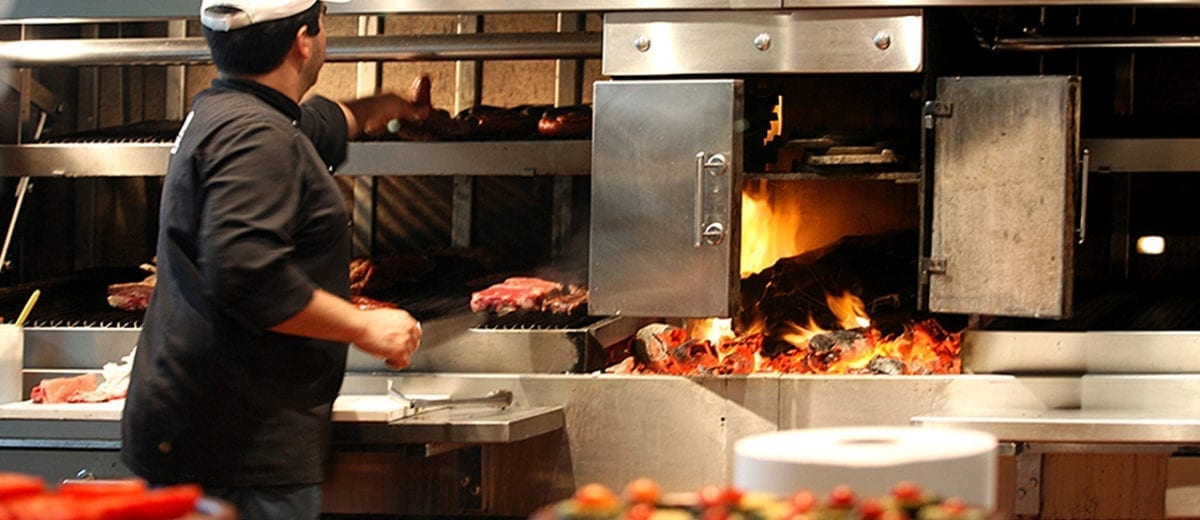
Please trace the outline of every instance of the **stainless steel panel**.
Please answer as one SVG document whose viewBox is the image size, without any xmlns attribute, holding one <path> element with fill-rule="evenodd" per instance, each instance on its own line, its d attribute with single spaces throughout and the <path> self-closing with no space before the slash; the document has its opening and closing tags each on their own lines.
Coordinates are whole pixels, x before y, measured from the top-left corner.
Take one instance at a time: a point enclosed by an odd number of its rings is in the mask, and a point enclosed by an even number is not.
<svg viewBox="0 0 1200 520">
<path fill-rule="evenodd" d="M 911 417 L 939 411 L 947 412 L 980 408 L 1009 409 L 1075 408 L 1081 404 L 1078 378 L 1065 377 L 957 376 L 931 377 L 891 376 L 791 376 L 780 379 L 780 429 L 850 426 L 899 425 L 908 424 Z"/>
<path fill-rule="evenodd" d="M 1194 416 L 1200 415 L 1200 375 L 1192 374 L 1126 375 L 1090 375 L 1082 377 L 1082 406 L 1087 409 L 1104 410 L 1137 410 L 1155 413 L 1176 413 Z"/>
<path fill-rule="evenodd" d="M 604 74 L 612 76 L 653 76 L 691 74 L 768 73 L 919 72 L 922 67 L 923 32 L 922 13 L 916 9 L 883 9 L 879 10 L 814 10 L 790 11 L 611 13 L 605 15 L 603 65 Z"/>
<path fill-rule="evenodd" d="M 338 15 L 391 13 L 406 14 L 436 14 L 509 12 L 618 11 L 726 9 L 859 7 L 874 8 L 958 6 L 1131 5 L 1131 0 L 914 0 L 899 2 L 892 0 L 580 0 L 566 3 L 556 0 L 510 0 L 503 2 L 480 0 L 353 0 L 347 3 L 330 4 L 329 13 Z M 12 1 L 13 8 L 0 17 L 0 23 L 12 24 L 17 23 L 44 24 L 140 20 L 153 20 L 167 18 L 196 18 L 198 14 L 195 0 L 161 0 L 149 3 L 139 0 L 110 0 L 103 2 L 81 2 L 77 0 Z M 1184 0 L 1138 0 L 1137 5 L 1188 6 L 1197 3 Z"/>
<path fill-rule="evenodd" d="M 1131 5 L 1130 0 L 1096 0 L 1092 1 L 1070 0 L 910 0 L 899 2 L 892 0 L 783 0 L 784 7 L 799 8 L 868 7 L 895 7 L 899 5 L 907 7 L 942 7 L 957 6 L 972 7 L 1031 6 L 1106 5 Z M 1194 5 L 1193 2 L 1174 0 L 1137 0 L 1136 5 L 1143 6 L 1159 5 L 1164 6 L 1171 6 Z"/>
<path fill-rule="evenodd" d="M 342 438 L 353 438 L 356 444 L 414 444 L 447 442 L 460 443 L 511 443 L 531 438 L 563 428 L 565 422 L 563 408 L 558 406 L 533 407 L 513 406 L 502 410 L 489 410 L 478 407 L 432 411 L 396 421 L 388 425 L 356 423 L 335 423 L 335 440 Z"/>
<path fill-rule="evenodd" d="M 600 315 L 709 317 L 730 315 L 737 308 L 739 283 L 741 154 L 742 138 L 738 125 L 743 116 L 741 80 L 684 80 L 668 81 L 598 82 L 595 87 L 595 109 L 593 138 L 589 288 L 589 313 Z M 708 167 L 719 158 L 726 162 L 723 167 Z M 704 235 L 721 227 L 719 234 Z"/>
<path fill-rule="evenodd" d="M 957 427 L 979 430 L 991 433 L 1002 440 L 1019 440 L 1032 442 L 1099 443 L 1167 443 L 1192 444 L 1200 442 L 1200 419 L 1193 414 L 1165 413 L 1149 413 L 1139 410 L 994 410 L 979 409 L 959 414 L 918 416 L 913 418 L 913 424 L 923 426 Z"/>
<path fill-rule="evenodd" d="M 120 455 L 116 448 L 101 450 L 96 449 L 82 450 L 64 448 L 54 449 L 6 449 L 0 449 L 0 457 L 3 461 L 4 471 L 30 474 L 40 476 L 50 483 L 62 482 L 62 480 L 76 478 L 82 472 L 93 475 L 97 478 L 103 479 L 132 477 L 132 473 L 120 460 Z"/>
<path fill-rule="evenodd" d="M 1200 333 L 1193 331 L 1108 331 L 1074 332 L 976 331 L 967 331 L 963 337 L 964 366 L 975 373 L 1006 373 L 1175 374 L 1200 372 Z"/>
<path fill-rule="evenodd" d="M 1047 318 L 1060 318 L 1070 315 L 1073 283 L 1073 259 L 1076 206 L 1075 186 L 1079 157 L 1079 81 L 1077 77 L 1052 76 L 1044 77 L 1001 77 L 939 78 L 937 100 L 951 114 L 936 118 L 931 263 L 943 266 L 930 274 L 929 306 L 933 311 Z"/>
<path fill-rule="evenodd" d="M 420 61 L 482 59 L 583 59 L 600 57 L 601 45 L 599 33 L 569 33 L 473 34 L 442 35 L 366 36 L 341 36 L 328 38 L 327 62 L 386 61 Z M 184 64 L 198 64 L 211 63 L 211 56 L 203 38 L 186 38 L 88 39 L 60 40 L 29 40 L 0 42 L 0 60 L 13 67 Z"/>
<path fill-rule="evenodd" d="M 345 176 L 368 175 L 509 175 L 522 176 L 545 175 L 589 175 L 591 142 L 584 140 L 564 141 L 452 142 L 424 143 L 402 142 L 358 142 L 349 144 L 348 158 L 336 174 Z M 100 176 L 164 176 L 169 156 L 170 143 L 79 143 L 70 144 L 0 145 L 0 164 L 4 164 L 3 176 L 91 177 Z M 478 157 L 487 157 L 488 161 L 481 161 Z"/>
<path fill-rule="evenodd" d="M 1146 172 L 1200 172 L 1200 139 L 1181 138 L 1173 139 L 1147 139 L 1083 139 L 1083 147 L 1090 151 L 1090 169 L 1095 172 L 1127 173 Z"/>
<path fill-rule="evenodd" d="M 109 143 L 89 143 L 85 144 L 58 144 L 0 145 L 0 164 L 4 165 L 4 176 L 54 176 L 75 177 L 102 176 L 161 176 L 165 174 L 171 143 L 128 143 L 116 145 Z"/>
<path fill-rule="evenodd" d="M 589 175 L 591 166 L 591 142 L 584 140 L 561 141 L 510 141 L 417 143 L 409 142 L 367 142 L 351 144 L 347 161 L 337 171 L 338 175 L 510 175 L 522 176 L 545 175 Z"/>
</svg>

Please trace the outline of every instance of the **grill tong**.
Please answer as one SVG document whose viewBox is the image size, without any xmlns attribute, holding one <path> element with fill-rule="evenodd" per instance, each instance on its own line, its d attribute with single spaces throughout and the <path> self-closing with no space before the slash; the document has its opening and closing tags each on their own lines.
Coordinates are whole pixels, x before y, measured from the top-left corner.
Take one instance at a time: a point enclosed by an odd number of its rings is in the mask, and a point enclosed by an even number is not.
<svg viewBox="0 0 1200 520">
<path fill-rule="evenodd" d="M 506 408 L 513 403 L 513 394 L 510 390 L 502 389 L 495 390 L 483 396 L 468 397 L 436 396 L 427 395 L 417 396 L 406 396 L 389 378 L 388 383 L 388 396 L 402 406 L 402 418 L 411 417 L 428 411 L 446 408 L 468 405 L 491 407 L 501 410 Z"/>
</svg>

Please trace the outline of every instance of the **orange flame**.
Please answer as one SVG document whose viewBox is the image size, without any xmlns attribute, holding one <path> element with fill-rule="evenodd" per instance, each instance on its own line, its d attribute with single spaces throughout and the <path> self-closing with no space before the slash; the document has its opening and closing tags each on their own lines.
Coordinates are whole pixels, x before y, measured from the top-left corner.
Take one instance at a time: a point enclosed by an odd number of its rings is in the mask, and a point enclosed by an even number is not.
<svg viewBox="0 0 1200 520">
<path fill-rule="evenodd" d="M 801 213 L 798 207 L 793 207 L 791 211 L 773 212 L 773 205 L 791 206 L 796 200 L 772 200 L 774 191 L 768 189 L 768 180 L 747 183 L 742 196 L 742 208 L 741 276 L 745 277 L 758 272 L 774 264 L 778 259 L 796 255 L 803 252 L 800 248 L 798 238 L 798 231 L 801 227 Z"/>
<path fill-rule="evenodd" d="M 873 326 L 862 300 L 848 290 L 839 295 L 826 294 L 826 304 L 835 317 L 838 329 L 828 330 L 817 324 L 810 312 L 807 324 L 790 324 L 785 331 L 767 331 L 764 321 L 738 324 L 743 330 L 734 331 L 731 319 L 687 320 L 686 333 L 693 341 L 685 356 L 672 360 L 666 370 L 675 374 L 772 372 L 837 374 L 858 373 L 893 373 L 912 374 L 961 373 L 960 334 L 947 332 L 934 320 L 907 325 L 901 334 L 889 338 Z M 742 216 L 741 270 L 743 278 L 772 266 L 780 259 L 804 253 L 804 247 L 817 247 L 813 237 L 800 236 L 802 195 L 794 189 L 772 189 L 767 180 L 747 182 L 743 191 Z M 628 363 L 622 366 L 633 372 L 648 370 Z M 764 353 L 764 343 L 771 349 Z"/>
</svg>

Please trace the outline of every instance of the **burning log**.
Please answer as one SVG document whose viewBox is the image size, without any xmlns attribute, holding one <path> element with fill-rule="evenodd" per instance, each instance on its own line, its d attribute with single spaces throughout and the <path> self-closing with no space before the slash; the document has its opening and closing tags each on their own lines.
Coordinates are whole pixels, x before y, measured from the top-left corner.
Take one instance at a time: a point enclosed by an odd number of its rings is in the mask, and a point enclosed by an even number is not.
<svg viewBox="0 0 1200 520">
<path fill-rule="evenodd" d="M 809 340 L 805 361 L 814 372 L 823 373 L 829 372 L 840 362 L 853 359 L 871 351 L 869 340 L 861 329 L 853 330 L 834 330 L 815 335 Z"/>
<path fill-rule="evenodd" d="M 806 322 L 809 318 L 823 329 L 841 328 L 836 315 L 826 305 L 826 294 L 835 289 L 849 292 L 866 303 L 866 310 L 875 326 L 889 333 L 900 333 L 916 307 L 917 235 L 911 232 L 896 232 L 888 234 L 845 238 L 828 246 L 791 257 L 780 259 L 774 265 L 742 280 L 741 289 L 743 305 L 735 319 L 735 329 L 746 330 L 751 324 L 762 323 L 768 336 L 777 336 L 793 328 L 792 324 Z"/>
</svg>

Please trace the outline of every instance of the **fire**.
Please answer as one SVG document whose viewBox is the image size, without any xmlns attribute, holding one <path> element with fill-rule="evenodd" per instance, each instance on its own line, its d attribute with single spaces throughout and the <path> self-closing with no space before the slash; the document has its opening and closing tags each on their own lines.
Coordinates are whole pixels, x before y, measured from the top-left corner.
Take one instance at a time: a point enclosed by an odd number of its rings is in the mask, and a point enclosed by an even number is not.
<svg viewBox="0 0 1200 520">
<path fill-rule="evenodd" d="M 769 181 L 761 180 L 747 183 L 742 195 L 742 211 L 741 276 L 744 277 L 772 266 L 778 259 L 802 253 L 798 238 L 798 231 L 801 227 L 801 211 L 793 205 L 798 202 L 792 197 L 786 197 L 781 200 L 771 200 L 782 196 L 779 191 L 768 189 Z M 786 207 L 792 207 L 793 211 L 772 211 L 775 205 Z"/>
<path fill-rule="evenodd" d="M 826 300 L 827 304 L 838 320 L 843 329 L 847 329 L 866 328 L 870 326 L 871 322 L 865 310 L 865 306 L 861 300 L 848 291 L 844 291 L 840 298 L 826 293 Z"/>
<path fill-rule="evenodd" d="M 948 333 L 933 319 L 905 325 L 901 333 L 888 335 L 875 327 L 861 298 L 846 289 L 839 294 L 825 293 L 825 303 L 834 318 L 833 322 L 823 321 L 829 329 L 819 325 L 810 310 L 806 323 L 776 323 L 769 325 L 755 312 L 741 315 L 741 320 L 754 319 L 749 323 L 735 323 L 730 319 L 688 320 L 683 329 L 665 337 L 651 367 L 631 357 L 609 370 L 615 372 L 689 374 L 739 374 L 757 372 L 836 374 L 961 374 L 960 333 Z M 741 265 L 743 278 L 775 266 L 779 259 L 804 254 L 805 248 L 819 247 L 812 236 L 801 236 L 800 196 L 794 191 L 768 189 L 768 180 L 749 182 L 743 192 Z M 797 301 L 796 308 L 813 303 Z"/>
</svg>

